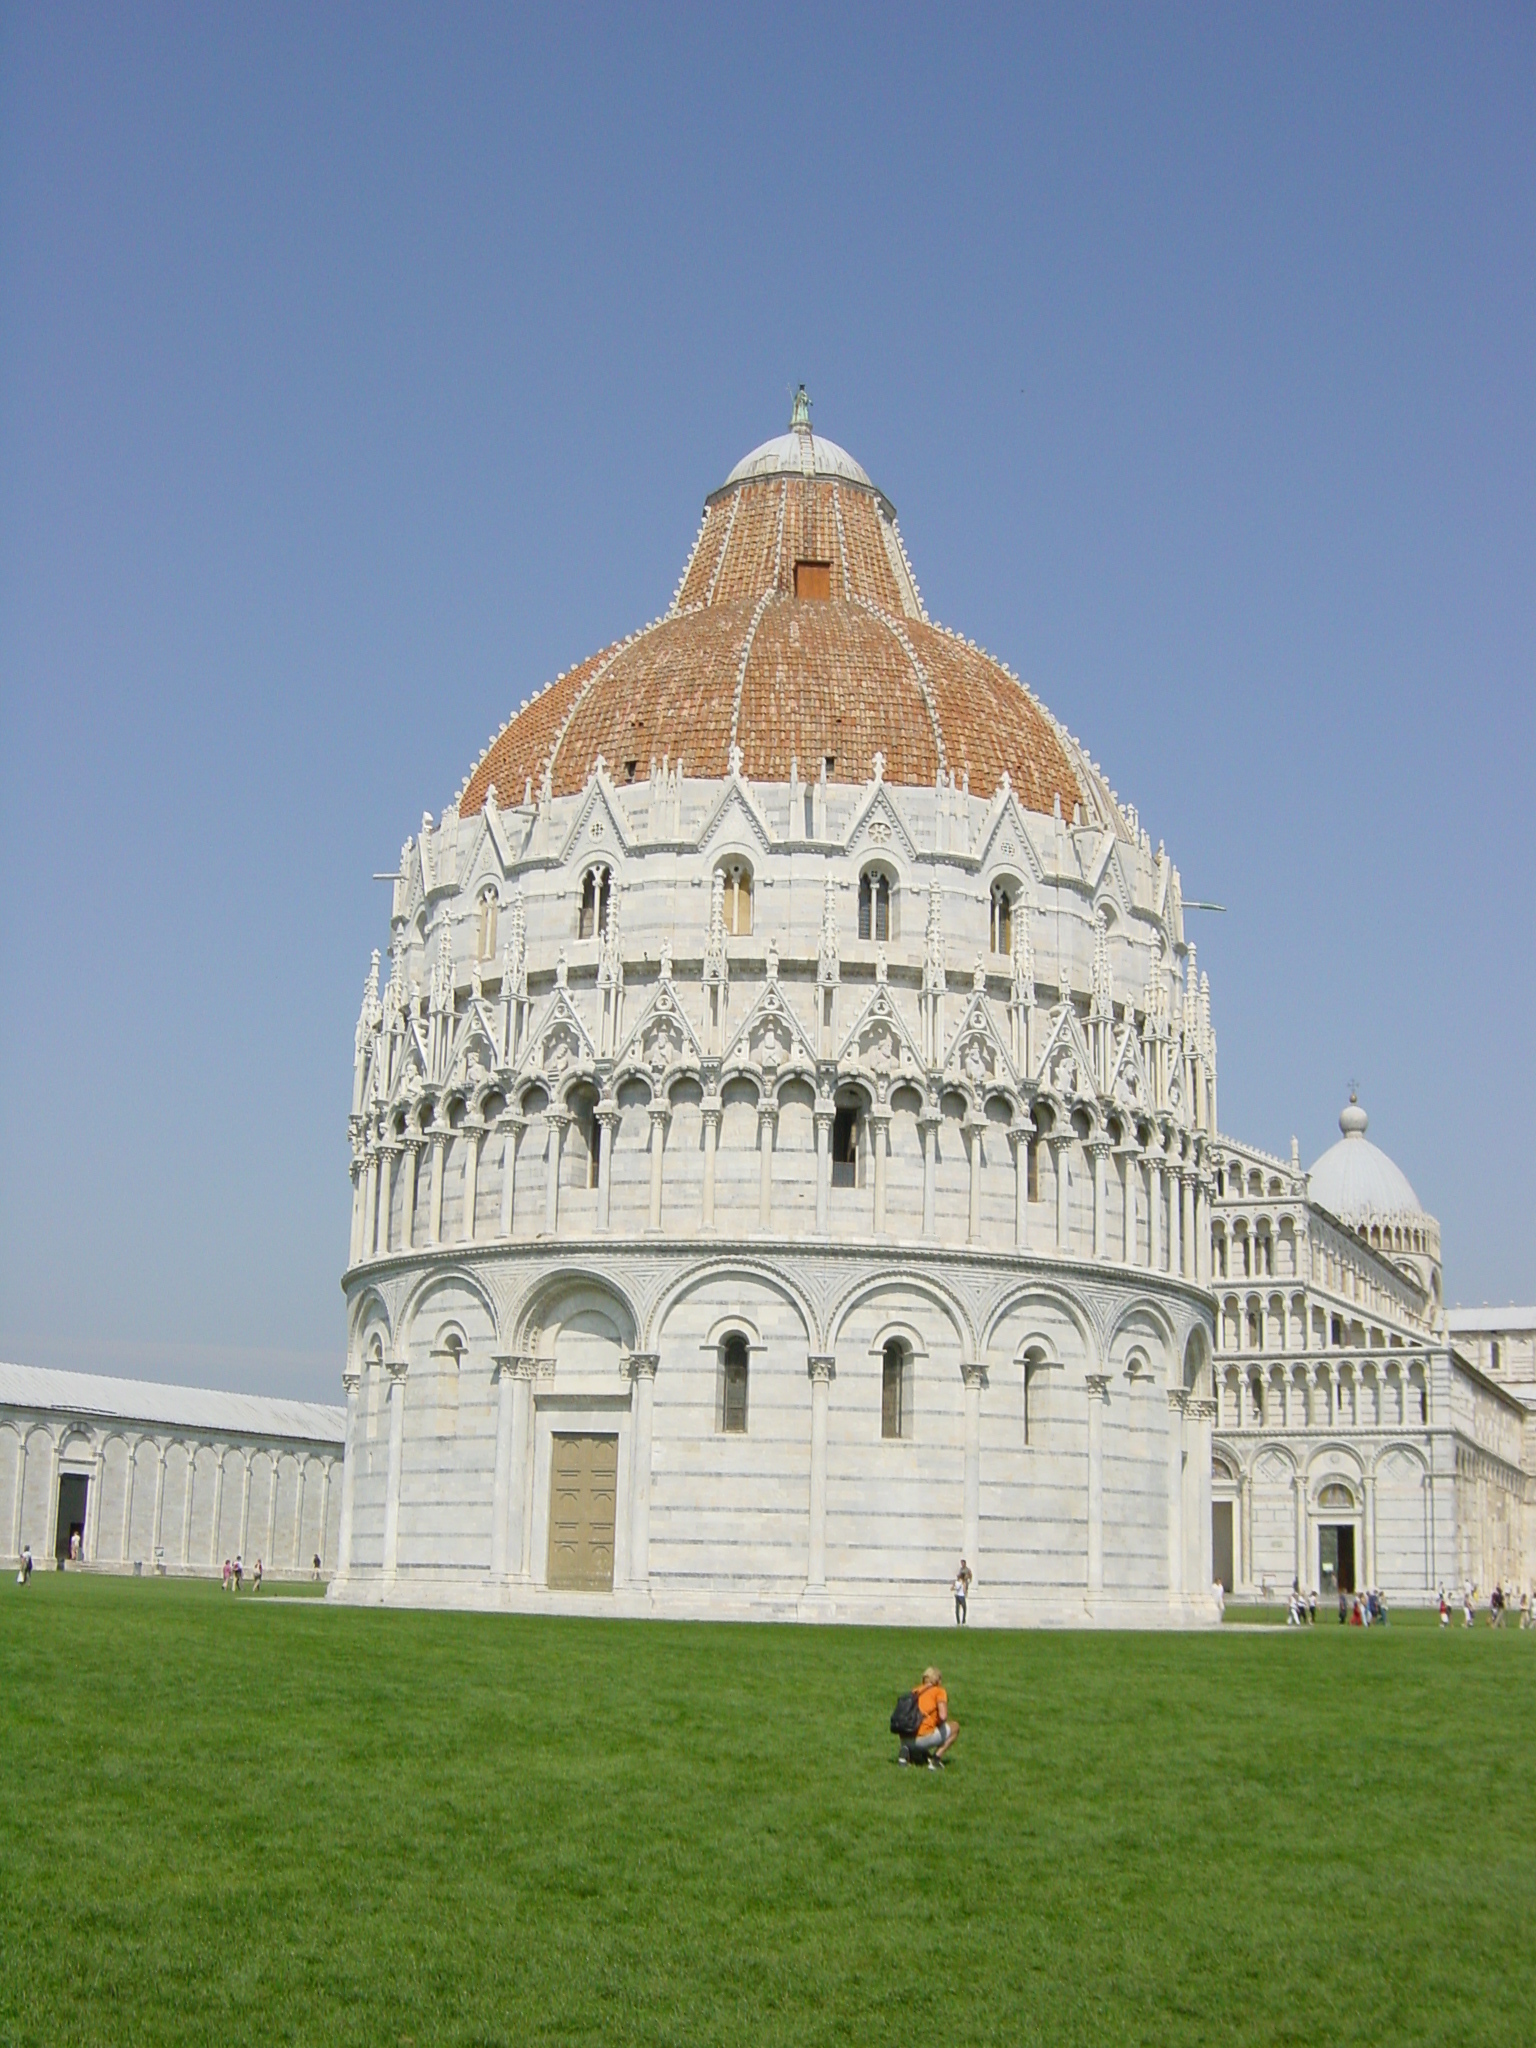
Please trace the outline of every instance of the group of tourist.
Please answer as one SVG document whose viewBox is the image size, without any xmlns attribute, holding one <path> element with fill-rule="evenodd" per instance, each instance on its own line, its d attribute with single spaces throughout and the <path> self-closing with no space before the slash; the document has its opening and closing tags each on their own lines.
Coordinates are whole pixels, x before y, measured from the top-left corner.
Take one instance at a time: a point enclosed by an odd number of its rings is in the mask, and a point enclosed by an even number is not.
<svg viewBox="0 0 1536 2048">
<path fill-rule="evenodd" d="M 1512 1597 L 1498 1581 L 1489 1597 L 1488 1610 L 1488 1626 L 1495 1628 L 1503 1628 Z M 1529 1588 L 1521 1593 L 1519 1604 L 1521 1630 L 1536 1627 L 1536 1602 Z M 1467 1582 L 1461 1600 L 1464 1629 L 1475 1626 L 1475 1607 L 1477 1588 L 1474 1582 Z M 1439 1608 L 1440 1626 L 1445 1629 L 1450 1623 L 1450 1604 L 1443 1585 L 1439 1593 Z"/>
<path fill-rule="evenodd" d="M 1377 1588 L 1353 1595 L 1352 1605 L 1349 1595 L 1341 1589 L 1339 1596 L 1339 1621 L 1354 1626 L 1369 1626 L 1386 1623 L 1388 1616 L 1384 1597 Z"/>
<path fill-rule="evenodd" d="M 223 1565 L 222 1580 L 223 1590 L 237 1592 L 242 1591 L 245 1577 L 242 1557 L 238 1553 L 233 1560 L 226 1558 Z M 260 1592 L 263 1576 L 263 1561 L 259 1556 L 255 1564 L 253 1576 L 253 1590 Z"/>
</svg>

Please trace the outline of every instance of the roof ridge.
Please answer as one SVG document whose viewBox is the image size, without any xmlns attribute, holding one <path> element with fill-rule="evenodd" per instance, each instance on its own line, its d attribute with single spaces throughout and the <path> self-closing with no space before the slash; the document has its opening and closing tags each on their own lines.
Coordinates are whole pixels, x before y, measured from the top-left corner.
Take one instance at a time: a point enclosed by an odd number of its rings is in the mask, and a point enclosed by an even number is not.
<svg viewBox="0 0 1536 2048">
<path fill-rule="evenodd" d="M 947 768 L 947 759 L 941 722 L 929 677 L 903 627 L 889 614 L 870 600 L 855 596 L 852 601 L 864 608 L 884 624 L 904 651 L 912 668 L 932 723 L 940 772 Z"/>
<path fill-rule="evenodd" d="M 771 585 L 759 597 L 744 637 L 738 664 L 733 702 L 729 745 L 734 749 L 738 743 L 738 726 L 746 672 L 757 629 L 767 605 L 778 594 Z"/>
<path fill-rule="evenodd" d="M 714 600 L 727 555 L 742 494 L 738 491 L 733 496 L 722 543 L 704 600 L 705 606 L 711 605 Z"/>
</svg>

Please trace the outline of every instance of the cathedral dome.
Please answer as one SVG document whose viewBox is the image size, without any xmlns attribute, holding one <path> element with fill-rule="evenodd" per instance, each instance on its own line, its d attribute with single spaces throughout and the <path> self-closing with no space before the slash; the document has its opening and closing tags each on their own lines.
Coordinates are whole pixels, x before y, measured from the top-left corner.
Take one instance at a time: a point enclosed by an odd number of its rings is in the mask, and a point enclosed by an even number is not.
<svg viewBox="0 0 1536 2048">
<path fill-rule="evenodd" d="M 1424 1215 L 1421 1203 L 1400 1167 L 1365 1137 L 1369 1119 L 1354 1094 L 1338 1119 L 1343 1136 L 1317 1160 L 1309 1172 L 1311 1197 L 1341 1219 L 1352 1222 L 1366 1216 Z"/>
<path fill-rule="evenodd" d="M 1131 836 L 1111 793 L 1084 752 L 1002 662 L 928 619 L 890 503 L 847 452 L 812 432 L 803 387 L 787 432 L 753 450 L 706 501 L 703 520 L 671 605 L 661 618 L 580 663 L 528 701 L 488 746 L 460 793 L 460 815 L 476 814 L 493 787 L 503 809 L 547 790 L 555 798 L 581 790 L 600 758 L 616 784 L 646 778 L 654 763 L 682 764 L 689 776 L 724 780 L 739 747 L 741 771 L 752 781 L 865 783 L 878 769 L 894 784 L 933 787 L 943 778 L 989 799 L 1006 778 L 1029 811 L 1064 814 Z"/>
</svg>

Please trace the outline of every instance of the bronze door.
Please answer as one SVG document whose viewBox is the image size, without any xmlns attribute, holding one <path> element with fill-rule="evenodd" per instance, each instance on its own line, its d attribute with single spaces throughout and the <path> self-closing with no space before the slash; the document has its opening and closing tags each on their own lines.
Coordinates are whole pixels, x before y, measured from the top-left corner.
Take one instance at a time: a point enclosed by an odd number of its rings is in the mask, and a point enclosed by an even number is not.
<svg viewBox="0 0 1536 2048">
<path fill-rule="evenodd" d="M 613 1583 L 618 1436 L 614 1435 L 554 1434 L 551 1440 L 550 1524 L 547 1582 L 551 1589 L 610 1591 Z"/>
</svg>

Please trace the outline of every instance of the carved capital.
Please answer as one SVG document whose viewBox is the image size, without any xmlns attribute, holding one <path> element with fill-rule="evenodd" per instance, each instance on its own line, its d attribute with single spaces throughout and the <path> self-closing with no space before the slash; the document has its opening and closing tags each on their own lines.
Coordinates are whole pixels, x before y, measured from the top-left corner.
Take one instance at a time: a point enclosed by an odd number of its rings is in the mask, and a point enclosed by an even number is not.
<svg viewBox="0 0 1536 2048">
<path fill-rule="evenodd" d="M 342 1376 L 344 1389 L 349 1398 L 358 1392 L 361 1384 L 362 1374 L 360 1368 L 353 1366 L 348 1366 L 343 1371 Z"/>
<path fill-rule="evenodd" d="M 962 1363 L 962 1371 L 964 1382 L 967 1388 L 973 1387 L 980 1388 L 986 1386 L 986 1369 L 984 1364 L 979 1362 Z"/>
<path fill-rule="evenodd" d="M 1090 1401 L 1096 1399 L 1102 1402 L 1107 1402 L 1110 1382 L 1110 1375 L 1103 1373 L 1090 1373 L 1085 1376 L 1085 1384 Z"/>
<path fill-rule="evenodd" d="M 808 1361 L 809 1375 L 813 1383 L 828 1384 L 835 1376 L 835 1358 L 831 1355 L 811 1355 Z"/>
<path fill-rule="evenodd" d="M 1190 1398 L 1186 1390 L 1179 1388 L 1169 1388 L 1167 1392 L 1168 1404 L 1172 1412 L 1183 1414 L 1188 1412 Z"/>
<path fill-rule="evenodd" d="M 629 1353 L 624 1361 L 624 1369 L 628 1377 L 636 1381 L 643 1379 L 654 1380 L 659 1366 L 659 1354 L 654 1352 L 636 1352 Z"/>
</svg>

